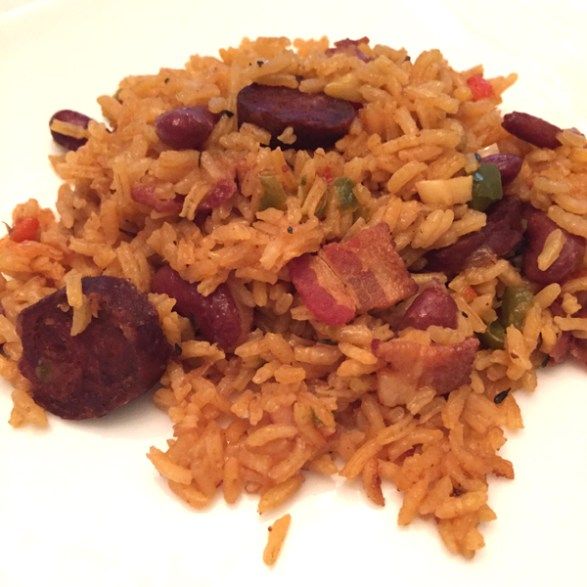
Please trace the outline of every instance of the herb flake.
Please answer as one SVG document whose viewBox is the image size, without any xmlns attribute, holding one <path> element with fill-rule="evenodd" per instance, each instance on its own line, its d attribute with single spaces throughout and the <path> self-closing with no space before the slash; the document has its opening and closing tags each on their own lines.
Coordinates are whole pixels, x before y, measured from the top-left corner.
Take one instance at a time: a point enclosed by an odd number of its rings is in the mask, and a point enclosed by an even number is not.
<svg viewBox="0 0 587 587">
<path fill-rule="evenodd" d="M 506 389 L 496 394 L 493 401 L 497 405 L 501 404 L 507 397 L 509 393 L 510 389 Z"/>
</svg>

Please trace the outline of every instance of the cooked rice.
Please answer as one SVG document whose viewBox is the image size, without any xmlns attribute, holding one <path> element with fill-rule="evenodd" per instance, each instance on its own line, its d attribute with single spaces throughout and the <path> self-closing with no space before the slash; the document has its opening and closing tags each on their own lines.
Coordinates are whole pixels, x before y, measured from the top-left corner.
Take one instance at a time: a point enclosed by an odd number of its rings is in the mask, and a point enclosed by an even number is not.
<svg viewBox="0 0 587 587">
<path fill-rule="evenodd" d="M 266 565 L 271 566 L 277 561 L 284 543 L 291 521 L 291 517 L 289 513 L 274 521 L 273 525 L 268 528 L 268 540 L 263 555 L 263 560 Z"/>
<path fill-rule="evenodd" d="M 259 513 L 263 515 L 294 497 L 308 472 L 360 479 L 368 499 L 383 506 L 382 482 L 392 481 L 405 498 L 397 519 L 402 526 L 421 516 L 435 522 L 447 549 L 469 558 L 485 544 L 480 530 L 496 516 L 488 504 L 488 477 L 514 478 L 512 464 L 498 455 L 505 441 L 504 430 L 523 427 L 513 391 L 536 387 L 536 368 L 564 330 L 587 336 L 587 319 L 571 318 L 578 305 L 576 294 L 587 290 L 587 277 L 580 276 L 562 285 L 564 315 L 553 317 L 551 306 L 561 293 L 561 284 L 550 284 L 537 293 L 522 328 L 508 327 L 504 350 L 478 350 L 470 383 L 440 397 L 430 388 L 397 388 L 398 404 L 392 408 L 378 402 L 375 374 L 380 365 L 371 348 L 372 339 L 389 340 L 395 333 L 381 316 L 361 315 L 344 327 L 330 327 L 315 322 L 294 291 L 284 268 L 289 260 L 365 227 L 385 222 L 407 267 L 416 272 L 427 249 L 446 246 L 485 226 L 486 215 L 466 206 L 470 193 L 471 153 L 491 145 L 524 156 L 523 168 L 510 190 L 543 211 L 563 229 L 587 238 L 587 147 L 583 136 L 564 130 L 561 147 L 553 151 L 532 148 L 503 131 L 497 104 L 515 76 L 492 78 L 494 96 L 474 101 L 465 79 L 480 68 L 462 73 L 452 70 L 438 50 L 426 51 L 410 62 L 404 50 L 361 44 L 361 51 L 374 59 L 366 63 L 344 52 L 327 57 L 328 42 L 263 38 L 220 51 L 220 58 L 193 56 L 182 70 L 163 69 L 157 74 L 124 78 L 116 95 L 98 100 L 114 132 L 94 121 L 88 127 L 89 142 L 78 151 L 51 158 L 64 183 L 58 194 L 59 219 L 32 200 L 15 207 L 12 220 L 30 216 L 40 220 L 41 242 L 0 240 L 1 299 L 4 315 L 0 315 L 0 373 L 14 385 L 11 424 L 45 426 L 48 418 L 30 397 L 28 384 L 15 367 L 23 350 L 14 326 L 19 311 L 64 285 L 74 313 L 73 335 L 91 320 L 91 309 L 81 292 L 80 277 L 101 274 L 122 276 L 147 293 L 155 257 L 168 263 L 205 296 L 228 279 L 240 303 L 256 310 L 255 328 L 232 355 L 199 338 L 189 321 L 173 311 L 173 299 L 149 293 L 169 342 L 181 348 L 181 357 L 170 363 L 153 401 L 170 416 L 174 434 L 165 450 L 150 448 L 149 459 L 179 497 L 198 510 L 211 504 L 220 488 L 226 501 L 234 504 L 244 492 L 260 495 Z M 173 106 L 203 104 L 213 112 L 234 111 L 237 91 L 253 81 L 269 85 L 284 85 L 364 103 L 348 134 L 330 151 L 270 150 L 268 132 L 225 115 L 216 126 L 205 152 L 163 150 L 152 125 L 157 116 Z M 424 343 L 455 343 L 482 331 L 496 318 L 495 300 L 505 286 L 523 282 L 517 268 L 503 259 L 488 266 L 468 268 L 449 282 L 444 274 L 416 274 L 420 285 L 434 279 L 447 283 L 460 312 L 457 330 L 435 327 L 408 335 Z M 154 211 L 147 215 L 131 198 L 131 186 L 147 176 L 165 195 L 186 195 L 180 218 L 165 217 Z M 237 168 L 239 191 L 233 207 L 219 206 L 201 226 L 192 222 L 207 191 L 230 168 Z M 329 205 L 320 221 L 316 215 L 332 177 L 345 176 L 353 181 L 362 216 Z M 286 209 L 258 211 L 261 174 L 273 173 L 288 194 Z M 274 564 L 289 526 L 289 514 L 274 522 L 263 560 Z M 538 262 L 543 269 L 555 263 L 562 246 L 556 231 L 548 238 Z M 291 127 L 280 136 L 285 144 L 296 140 Z M 497 405 L 494 398 L 505 389 L 511 392 Z"/>
</svg>

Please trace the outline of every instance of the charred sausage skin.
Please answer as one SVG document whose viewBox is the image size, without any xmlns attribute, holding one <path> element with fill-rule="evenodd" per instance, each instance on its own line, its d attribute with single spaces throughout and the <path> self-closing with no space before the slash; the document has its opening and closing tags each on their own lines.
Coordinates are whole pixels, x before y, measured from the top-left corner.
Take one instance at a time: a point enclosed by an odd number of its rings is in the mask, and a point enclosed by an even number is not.
<svg viewBox="0 0 587 587">
<path fill-rule="evenodd" d="M 17 321 L 23 344 L 23 354 L 19 364 L 20 371 L 30 381 L 33 400 L 47 410 L 63 418 L 76 420 L 100 417 L 142 395 L 157 383 L 165 370 L 171 353 L 171 348 L 162 331 L 157 313 L 146 297 L 125 279 L 108 276 L 82 278 L 82 287 L 93 311 L 93 316 L 87 327 L 78 335 L 71 336 L 72 311 L 67 302 L 65 290 L 61 289 L 23 310 Z"/>
</svg>

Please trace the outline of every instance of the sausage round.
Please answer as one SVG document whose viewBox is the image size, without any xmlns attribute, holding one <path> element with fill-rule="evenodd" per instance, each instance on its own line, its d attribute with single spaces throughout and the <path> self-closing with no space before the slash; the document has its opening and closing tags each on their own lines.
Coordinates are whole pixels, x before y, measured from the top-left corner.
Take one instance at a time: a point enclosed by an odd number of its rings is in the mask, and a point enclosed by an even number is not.
<svg viewBox="0 0 587 587">
<path fill-rule="evenodd" d="M 125 279 L 107 276 L 82 278 L 83 293 L 87 296 L 93 316 L 87 327 L 78 335 L 71 337 L 72 311 L 67 302 L 65 290 L 61 289 L 23 310 L 19 316 L 18 325 L 24 351 L 18 367 L 30 382 L 33 400 L 47 410 L 63 418 L 77 420 L 102 416 L 138 397 L 156 384 L 164 372 L 171 353 L 171 348 L 162 331 L 156 311 L 147 298 Z"/>
<path fill-rule="evenodd" d="M 355 108 L 351 102 L 330 97 L 323 93 L 309 94 L 292 88 L 267 86 L 251 84 L 240 91 L 237 97 L 238 125 L 247 121 L 269 131 L 275 140 L 287 127 L 292 127 L 296 137 L 295 143 L 284 146 L 302 149 L 328 148 L 347 133 L 356 113 Z"/>
</svg>

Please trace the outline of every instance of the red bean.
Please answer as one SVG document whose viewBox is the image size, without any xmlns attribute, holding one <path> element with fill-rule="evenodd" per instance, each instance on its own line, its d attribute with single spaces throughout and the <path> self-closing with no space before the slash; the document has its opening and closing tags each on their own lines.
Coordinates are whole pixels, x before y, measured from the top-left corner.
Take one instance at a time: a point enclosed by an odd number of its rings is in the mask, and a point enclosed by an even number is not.
<svg viewBox="0 0 587 587">
<path fill-rule="evenodd" d="M 481 163 L 494 165 L 500 170 L 502 185 L 504 186 L 512 182 L 520 172 L 523 161 L 523 158 L 517 155 L 506 153 L 498 153 L 481 158 Z"/>
<path fill-rule="evenodd" d="M 193 149 L 201 149 L 209 137 L 217 121 L 217 116 L 201 106 L 182 107 L 167 111 L 159 116 L 155 122 L 156 131 L 159 138 L 163 143 L 176 150 Z"/>
<path fill-rule="evenodd" d="M 340 53 L 356 57 L 364 62 L 368 62 L 372 60 L 372 58 L 366 55 L 359 48 L 360 44 L 369 44 L 369 37 L 362 37 L 362 38 L 354 40 L 348 38 L 337 41 L 334 43 L 334 47 L 327 49 L 325 53 L 329 56 Z"/>
<path fill-rule="evenodd" d="M 190 283 L 181 278 L 179 274 L 170 267 L 165 265 L 158 269 L 153 277 L 151 284 L 152 291 L 156 293 L 164 293 L 176 300 L 174 310 L 181 315 L 190 319 L 206 340 L 217 343 L 220 347 L 227 351 L 231 351 L 247 337 L 252 321 L 252 313 L 250 309 L 242 307 L 235 299 L 228 285 L 224 283 L 217 287 L 215 291 L 206 297 L 200 294 L 197 289 L 197 283 Z"/>
<path fill-rule="evenodd" d="M 556 225 L 544 212 L 531 208 L 527 213 L 527 236 L 528 246 L 524 252 L 522 269 L 523 273 L 529 280 L 541 284 L 547 284 L 557 282 L 563 282 L 581 267 L 585 250 L 585 240 L 581 237 L 569 233 Z M 545 271 L 539 270 L 537 259 L 542 251 L 548 235 L 558 227 L 564 235 L 564 244 L 557 260 Z"/>
<path fill-rule="evenodd" d="M 292 127 L 297 139 L 294 144 L 285 146 L 301 149 L 315 149 L 319 147 L 330 147 L 347 133 L 356 113 L 353 103 L 330 97 L 322 93 L 312 94 L 302 92 L 296 89 L 251 84 L 240 91 L 237 97 L 237 108 L 239 125 L 245 122 L 254 124 L 269 131 L 275 140 L 287 127 Z"/>
<path fill-rule="evenodd" d="M 50 131 L 54 141 L 61 146 L 69 150 L 76 150 L 87 142 L 87 138 L 78 138 L 57 132 L 51 129 L 51 125 L 54 120 L 56 120 L 85 129 L 87 128 L 91 118 L 81 113 L 71 110 L 61 110 L 52 115 L 49 122 Z"/>
<path fill-rule="evenodd" d="M 426 267 L 426 271 L 441 271 L 453 275 L 461 271 L 467 264 L 475 252 L 484 247 L 488 248 L 499 257 L 505 257 L 511 254 L 522 240 L 523 233 L 522 222 L 522 204 L 517 198 L 505 197 L 488 209 L 486 225 L 478 231 L 462 237 L 454 244 L 444 248 L 433 251 L 427 255 L 428 263 Z"/>
<path fill-rule="evenodd" d="M 233 198 L 237 191 L 236 183 L 231 179 L 220 179 L 209 191 L 202 200 L 198 208 L 199 211 L 208 212 L 229 202 Z"/>
<path fill-rule="evenodd" d="M 400 329 L 411 327 L 416 329 L 423 330 L 433 325 L 442 327 L 455 329 L 457 326 L 457 307 L 455 302 L 447 291 L 437 283 L 419 293 L 407 309 L 403 317 L 400 322 Z"/>
<path fill-rule="evenodd" d="M 137 183 L 131 187 L 131 197 L 136 202 L 144 205 L 160 213 L 172 215 L 179 215 L 182 209 L 183 203 L 183 197 L 174 197 L 176 198 L 164 200 L 157 197 L 155 184 Z"/>
<path fill-rule="evenodd" d="M 555 135 L 561 132 L 560 128 L 542 119 L 526 113 L 518 112 L 514 112 L 505 115 L 502 124 L 503 128 L 516 137 L 529 143 L 537 147 L 553 149 L 562 145 Z"/>
</svg>

